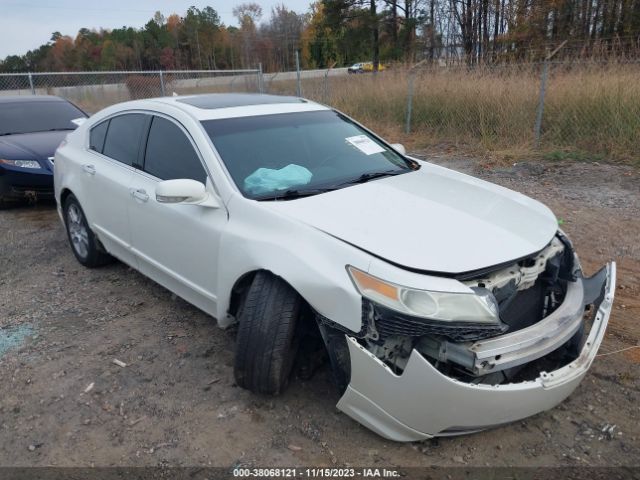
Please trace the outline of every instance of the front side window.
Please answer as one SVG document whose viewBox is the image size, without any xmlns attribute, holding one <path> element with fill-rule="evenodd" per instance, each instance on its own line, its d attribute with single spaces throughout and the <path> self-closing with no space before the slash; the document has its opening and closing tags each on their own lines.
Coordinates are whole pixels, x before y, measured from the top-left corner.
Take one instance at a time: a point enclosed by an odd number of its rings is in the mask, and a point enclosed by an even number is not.
<svg viewBox="0 0 640 480">
<path fill-rule="evenodd" d="M 176 124 L 162 117 L 154 117 L 150 129 L 146 148 L 144 170 L 150 174 L 163 180 L 178 179 L 194 179 L 205 184 L 207 175 L 193 146 L 185 134 Z"/>
<path fill-rule="evenodd" d="M 86 118 L 86 114 L 69 102 L 52 100 L 53 101 L 20 101 L 3 103 L 0 108 L 0 135 L 16 134 L 64 130 L 73 130 L 78 127 L 72 120 Z"/>
<path fill-rule="evenodd" d="M 246 197 L 256 199 L 274 199 L 293 189 L 300 193 L 341 188 L 371 178 L 408 172 L 412 170 L 412 163 L 387 147 L 379 140 L 345 117 L 336 112 L 327 110 L 202 121 L 203 125 L 237 186 Z"/>
<path fill-rule="evenodd" d="M 137 161 L 140 144 L 145 128 L 147 124 L 148 116 L 144 114 L 131 113 L 121 115 L 111 118 L 104 143 L 103 152 L 104 155 L 130 166 L 134 165 Z"/>
</svg>

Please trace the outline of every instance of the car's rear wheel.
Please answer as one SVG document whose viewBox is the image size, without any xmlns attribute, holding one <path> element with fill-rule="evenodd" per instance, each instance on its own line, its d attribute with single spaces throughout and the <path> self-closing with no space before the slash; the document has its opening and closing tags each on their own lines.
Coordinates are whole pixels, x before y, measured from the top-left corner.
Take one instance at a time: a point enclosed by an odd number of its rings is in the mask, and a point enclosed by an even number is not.
<svg viewBox="0 0 640 480">
<path fill-rule="evenodd" d="M 280 278 L 267 272 L 257 272 L 240 306 L 238 314 L 239 329 L 238 329 L 234 371 L 236 382 L 240 387 L 262 394 L 277 394 L 284 390 L 288 382 L 297 350 L 298 342 L 296 328 L 304 301 L 294 289 Z"/>
<path fill-rule="evenodd" d="M 84 213 L 79 203 L 74 195 L 70 194 L 64 201 L 63 210 L 66 228 L 70 245 L 75 256 L 80 263 L 85 266 L 91 268 L 103 265 L 111 262 L 114 259 L 104 251 L 98 240 L 89 227 Z"/>
</svg>

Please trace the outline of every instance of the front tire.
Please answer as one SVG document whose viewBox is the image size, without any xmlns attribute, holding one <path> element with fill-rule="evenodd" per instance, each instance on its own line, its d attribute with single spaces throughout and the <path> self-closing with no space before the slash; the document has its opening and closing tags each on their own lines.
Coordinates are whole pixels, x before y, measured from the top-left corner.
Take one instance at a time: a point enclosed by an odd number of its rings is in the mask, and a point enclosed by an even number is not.
<svg viewBox="0 0 640 480">
<path fill-rule="evenodd" d="M 74 195 L 70 194 L 65 200 L 63 204 L 63 211 L 66 229 L 71 248 L 77 260 L 86 267 L 92 268 L 104 265 L 113 261 L 113 257 L 106 253 L 96 237 L 89 227 L 84 213 L 78 201 Z"/>
<path fill-rule="evenodd" d="M 237 385 L 255 393 L 268 394 L 277 394 L 283 391 L 288 383 L 298 346 L 296 327 L 303 303 L 302 298 L 295 290 L 280 278 L 266 272 L 257 272 L 239 310 L 238 317 L 239 327 L 237 337 L 234 372 Z"/>
</svg>

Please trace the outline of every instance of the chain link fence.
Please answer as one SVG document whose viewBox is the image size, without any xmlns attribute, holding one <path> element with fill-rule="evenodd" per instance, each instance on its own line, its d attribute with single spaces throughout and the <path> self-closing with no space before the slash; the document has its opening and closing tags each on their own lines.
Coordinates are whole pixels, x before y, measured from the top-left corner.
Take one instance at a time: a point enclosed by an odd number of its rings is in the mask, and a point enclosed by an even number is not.
<svg viewBox="0 0 640 480">
<path fill-rule="evenodd" d="M 514 157 L 536 150 L 551 159 L 575 158 L 596 160 L 604 157 L 640 164 L 640 62 L 611 62 L 605 63 L 572 61 L 550 62 L 545 63 L 527 63 L 469 67 L 465 66 L 424 65 L 411 69 L 399 66 L 387 68 L 384 72 L 347 75 L 344 70 L 330 70 L 310 75 L 303 71 L 299 83 L 295 77 L 277 74 L 265 82 L 265 90 L 271 93 L 295 95 L 299 90 L 302 96 L 330 105 L 343 111 L 390 138 L 401 140 L 415 148 L 439 146 L 472 149 Z"/>
<path fill-rule="evenodd" d="M 423 64 L 417 67 L 391 66 L 379 73 L 349 74 L 346 68 L 272 73 L 262 73 L 261 69 L 225 71 L 157 71 L 0 74 L 0 95 L 50 94 L 67 98 L 90 113 L 117 102 L 165 95 L 228 92 L 259 92 L 301 96 L 338 108 L 391 139 L 401 140 L 413 148 L 440 146 L 477 149 L 506 156 L 516 156 L 536 149 L 552 158 L 573 158 L 596 159 L 603 157 L 640 163 L 640 62 L 550 62 L 481 66 Z"/>
<path fill-rule="evenodd" d="M 260 69 L 255 70 L 193 71 L 137 71 L 115 72 L 60 72 L 9 74 L 0 74 L 0 95 L 55 95 L 68 99 L 89 113 L 93 113 L 112 104 L 135 99 L 174 95 L 222 92 L 259 92 L 262 87 Z"/>
</svg>

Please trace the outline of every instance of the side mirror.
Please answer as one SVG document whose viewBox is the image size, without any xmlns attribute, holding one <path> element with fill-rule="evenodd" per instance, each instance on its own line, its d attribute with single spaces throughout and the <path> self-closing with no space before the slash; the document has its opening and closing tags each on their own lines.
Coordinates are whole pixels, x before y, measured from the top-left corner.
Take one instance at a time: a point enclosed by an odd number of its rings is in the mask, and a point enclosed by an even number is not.
<svg viewBox="0 0 640 480">
<path fill-rule="evenodd" d="M 393 143 L 395 144 L 391 144 L 391 148 L 392 147 L 397 151 L 403 155 L 406 155 L 406 150 L 403 144 L 397 143 Z"/>
<path fill-rule="evenodd" d="M 216 197 L 207 192 L 205 185 L 200 182 L 190 179 L 175 179 L 159 182 L 156 188 L 156 199 L 158 203 L 175 204 L 186 204 L 199 205 L 219 209 L 220 205 Z"/>
</svg>

